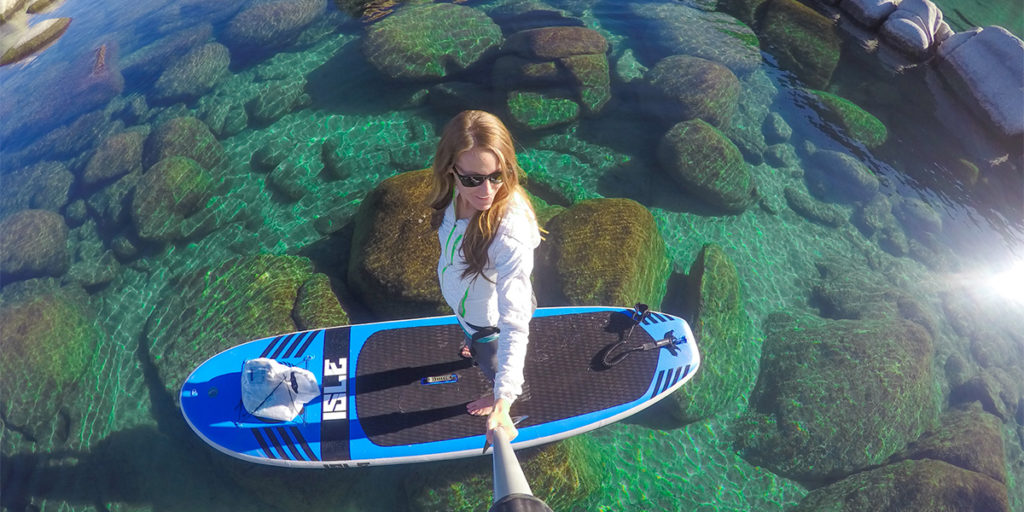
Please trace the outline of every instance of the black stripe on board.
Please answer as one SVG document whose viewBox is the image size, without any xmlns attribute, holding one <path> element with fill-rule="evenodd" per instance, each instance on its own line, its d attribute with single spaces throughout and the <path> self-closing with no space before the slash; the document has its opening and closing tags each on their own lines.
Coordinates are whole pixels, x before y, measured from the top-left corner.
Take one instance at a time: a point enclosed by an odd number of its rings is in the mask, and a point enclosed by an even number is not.
<svg viewBox="0 0 1024 512">
<path fill-rule="evenodd" d="M 261 353 L 260 358 L 264 358 L 268 356 L 268 355 L 274 347 L 277 342 L 281 340 L 283 336 L 278 336 L 271 340 L 266 349 Z"/>
<path fill-rule="evenodd" d="M 308 338 L 313 331 L 309 331 L 302 336 L 297 336 L 294 341 L 288 349 L 281 358 L 286 359 L 290 358 L 292 354 L 304 339 Z"/>
<path fill-rule="evenodd" d="M 657 395 L 659 393 L 659 389 L 665 373 L 665 369 L 659 372 L 657 379 L 653 388 L 652 397 Z"/>
<path fill-rule="evenodd" d="M 658 313 L 653 313 L 650 315 L 656 319 L 658 323 L 660 323 L 668 321 L 668 319 Z"/>
<path fill-rule="evenodd" d="M 298 460 L 300 461 L 304 460 L 302 456 L 299 452 L 294 443 L 288 434 L 284 427 L 279 427 L 275 430 L 277 430 L 278 435 L 284 442 L 285 447 L 286 447 L 294 460 Z"/>
<path fill-rule="evenodd" d="M 681 377 L 684 378 L 689 374 L 691 368 L 691 364 L 687 364 L 684 369 Z"/>
<path fill-rule="evenodd" d="M 282 449 L 280 441 L 276 437 L 271 429 L 264 429 L 263 433 L 267 438 L 274 449 L 281 459 L 287 459 L 289 458 L 283 449 Z"/>
<path fill-rule="evenodd" d="M 666 380 L 664 382 L 663 388 L 659 392 L 659 394 L 666 392 L 671 386 L 674 382 L 673 373 L 677 378 L 682 368 L 676 368 L 674 372 L 671 368 L 668 372 L 666 376 Z"/>
<path fill-rule="evenodd" d="M 316 456 L 307 442 L 299 429 L 295 426 L 291 426 L 290 430 L 294 439 L 298 442 L 299 445 L 302 449 L 306 456 L 308 460 L 313 461 L 319 460 Z"/>
<path fill-rule="evenodd" d="M 271 450 L 262 436 L 259 429 L 251 429 L 252 433 L 260 447 L 269 458 L 273 459 L 277 458 Z"/>
<path fill-rule="evenodd" d="M 281 353 L 288 344 L 290 340 L 294 339 L 297 334 L 290 335 L 281 342 L 273 353 L 273 354 L 269 356 L 272 359 L 277 359 Z"/>
<path fill-rule="evenodd" d="M 303 357 L 304 354 L 313 341 L 321 331 L 315 331 L 310 334 L 306 339 L 299 350 L 294 356 L 294 357 L 298 358 Z"/>
</svg>

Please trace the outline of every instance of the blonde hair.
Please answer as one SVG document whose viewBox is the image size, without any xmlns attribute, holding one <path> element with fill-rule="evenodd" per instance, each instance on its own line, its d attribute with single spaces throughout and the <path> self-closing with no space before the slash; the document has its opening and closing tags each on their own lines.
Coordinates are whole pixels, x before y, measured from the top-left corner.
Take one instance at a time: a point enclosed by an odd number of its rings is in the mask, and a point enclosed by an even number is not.
<svg viewBox="0 0 1024 512">
<path fill-rule="evenodd" d="M 456 179 L 453 173 L 455 162 L 462 154 L 475 148 L 490 150 L 498 159 L 503 184 L 497 191 L 490 209 L 476 212 L 471 218 L 462 242 L 462 251 L 467 264 L 463 278 L 482 273 L 488 262 L 487 252 L 507 211 L 516 195 L 521 197 L 521 203 L 533 211 L 519 184 L 519 178 L 522 172 L 516 157 L 513 139 L 509 131 L 499 118 L 487 112 L 476 110 L 467 110 L 459 113 L 445 126 L 433 161 L 431 189 L 428 196 L 428 203 L 434 210 L 432 217 L 432 226 L 436 229 L 440 226 L 445 210 L 453 199 Z"/>
</svg>

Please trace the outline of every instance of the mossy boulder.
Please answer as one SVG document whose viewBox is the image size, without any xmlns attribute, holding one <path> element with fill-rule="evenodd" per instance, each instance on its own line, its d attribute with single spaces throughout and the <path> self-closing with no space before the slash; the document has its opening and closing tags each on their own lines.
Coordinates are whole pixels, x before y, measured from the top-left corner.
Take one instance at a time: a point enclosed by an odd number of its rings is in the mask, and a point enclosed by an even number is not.
<svg viewBox="0 0 1024 512">
<path fill-rule="evenodd" d="M 163 72 L 157 80 L 154 86 L 152 98 L 159 102 L 192 101 L 208 92 L 223 78 L 228 74 L 228 67 L 230 63 L 230 53 L 227 47 L 218 43 L 208 43 L 193 49 L 175 61 L 167 68 Z"/>
<path fill-rule="evenodd" d="M 131 216 L 139 236 L 144 239 L 160 242 L 170 242 L 184 239 L 196 234 L 201 216 L 191 218 L 206 207 L 212 195 L 217 183 L 198 163 L 186 157 L 174 156 L 162 160 L 153 166 L 139 179 L 131 205 Z"/>
<path fill-rule="evenodd" d="M 0 218 L 20 210 L 29 209 L 42 209 L 54 211 L 58 211 L 68 203 L 70 188 L 75 178 L 63 163 L 50 161 L 46 161 L 17 170 L 3 176 L 3 184 L 4 190 L 0 197 Z"/>
<path fill-rule="evenodd" d="M 745 75 L 759 68 L 762 61 L 758 38 L 750 27 L 725 12 L 716 12 L 712 9 L 701 9 L 679 3 L 650 4 L 646 3 L 634 3 L 630 5 L 631 12 L 644 23 L 640 28 L 648 35 L 641 40 L 652 47 L 657 57 L 668 55 L 688 55 L 713 61 L 726 67 L 735 73 Z"/>
<path fill-rule="evenodd" d="M 273 80 L 260 85 L 261 92 L 246 104 L 247 117 L 260 124 L 269 124 L 281 118 L 306 102 L 309 98 L 305 91 L 306 81 L 304 77 L 296 77 L 287 79 Z"/>
<path fill-rule="evenodd" d="M 590 114 L 595 114 L 601 111 L 611 98 L 609 65 L 607 57 L 603 54 L 597 54 L 572 56 L 559 59 L 559 62 L 572 79 L 573 86 L 585 111 Z"/>
<path fill-rule="evenodd" d="M 148 133 L 143 131 L 126 131 L 108 137 L 103 141 L 86 166 L 82 179 L 85 185 L 92 186 L 109 182 L 132 172 L 141 172 L 143 147 Z"/>
<path fill-rule="evenodd" d="M 719 245 L 709 244 L 704 246 L 689 272 L 690 294 L 694 296 L 689 302 L 697 306 L 692 316 L 692 329 L 701 353 L 701 368 L 690 383 L 673 393 L 667 400 L 675 405 L 675 418 L 681 426 L 710 417 L 750 391 L 757 376 L 758 353 L 757 348 L 758 341 L 743 302 L 739 276 L 735 265 Z"/>
<path fill-rule="evenodd" d="M 233 50 L 240 50 L 240 53 L 256 51 L 260 53 L 292 43 L 303 29 L 323 14 L 327 4 L 326 0 L 258 0 L 250 3 L 230 21 L 221 36 L 222 42 Z"/>
<path fill-rule="evenodd" d="M 845 258 L 834 258 L 820 261 L 815 264 L 820 276 L 811 286 L 810 304 L 818 309 L 819 316 L 832 319 L 847 319 L 854 320 L 876 316 L 894 316 L 898 314 L 897 302 L 902 298 L 902 292 L 883 276 L 868 267 Z"/>
<path fill-rule="evenodd" d="M 4 248 L 0 254 L 0 277 L 5 283 L 14 280 L 50 276 L 58 277 L 66 273 L 70 265 L 67 243 L 69 230 L 62 216 L 47 210 L 31 209 L 17 212 L 0 220 L 0 247 Z"/>
<path fill-rule="evenodd" d="M 204 169 L 211 170 L 215 169 L 227 159 L 223 148 L 203 122 L 193 117 L 179 117 L 164 122 L 157 126 L 146 140 L 143 156 L 143 165 L 147 168 L 168 157 L 177 156 L 187 157 L 199 163 Z"/>
<path fill-rule="evenodd" d="M 841 42 L 833 21 L 795 0 L 769 0 L 763 7 L 763 14 L 758 34 L 765 49 L 776 58 L 781 68 L 793 72 L 799 79 L 812 88 L 822 89 L 831 81 L 831 77 L 839 61 Z"/>
<path fill-rule="evenodd" d="M 501 29 L 485 14 L 474 8 L 452 4 L 410 5 L 399 9 L 393 14 L 369 26 L 363 42 L 363 52 L 369 62 L 384 74 L 394 79 L 421 80 L 437 79 L 465 69 L 498 49 L 503 39 Z"/>
<path fill-rule="evenodd" d="M 228 348 L 247 341 L 310 328 L 309 322 L 323 326 L 345 324 L 348 320 L 335 305 L 337 298 L 324 292 L 321 284 L 313 283 L 300 300 L 300 289 L 316 278 L 311 261 L 304 257 L 260 255 L 232 259 L 218 265 L 199 269 L 177 278 L 146 323 L 143 344 L 159 375 L 161 381 L 171 396 L 176 396 L 184 380 L 198 363 Z M 296 319 L 297 314 L 305 320 L 300 324 Z M 306 299 L 318 304 L 304 303 Z M 315 309 L 323 312 L 311 314 Z"/>
<path fill-rule="evenodd" d="M 597 31 L 585 27 L 558 26 L 526 30 L 510 35 L 504 45 L 503 50 L 532 60 L 549 60 L 578 55 L 604 54 L 608 48 L 606 39 Z"/>
<path fill-rule="evenodd" d="M 553 510 L 576 510 L 589 495 L 600 486 L 601 475 L 595 470 L 597 463 L 593 458 L 596 451 L 595 441 L 587 435 L 573 437 L 538 449 L 518 452 L 522 468 L 528 480 L 533 494 L 542 499 Z M 414 509 L 425 512 L 470 512 L 489 508 L 493 499 L 493 478 L 490 462 L 477 459 L 469 464 L 465 461 L 449 462 L 437 465 L 437 470 L 417 473 L 403 482 L 405 492 Z"/>
<path fill-rule="evenodd" d="M 63 407 L 63 397 L 73 392 L 82 382 L 83 377 L 95 354 L 97 346 L 105 337 L 85 292 L 77 286 L 60 287 L 54 280 L 33 280 L 10 284 L 6 283 L 0 296 L 0 366 L 0 409 L 3 415 L 5 436 L 19 432 L 33 442 L 46 442 Z"/>
<path fill-rule="evenodd" d="M 921 438 L 907 446 L 906 450 L 894 458 L 898 460 L 918 460 L 927 459 L 944 461 L 958 467 L 986 475 L 1003 484 L 1007 483 L 1006 461 L 1002 437 L 1002 426 L 1000 420 L 991 414 L 984 412 L 979 404 L 975 403 L 962 409 L 953 409 L 943 414 L 941 426 L 924 434 Z"/>
<path fill-rule="evenodd" d="M 887 128 L 879 119 L 851 101 L 831 93 L 824 91 L 811 90 L 810 92 L 820 101 L 812 103 L 824 119 L 841 127 L 848 136 L 869 148 L 876 148 L 885 142 L 888 136 Z"/>
<path fill-rule="evenodd" d="M 327 275 L 318 273 L 302 284 L 298 292 L 294 317 L 297 329 L 304 330 L 332 327 L 349 324 L 349 318 L 339 302 Z"/>
<path fill-rule="evenodd" d="M 508 94 L 507 105 L 513 121 L 520 126 L 533 130 L 538 130 L 572 122 L 578 119 L 580 109 L 578 104 L 571 99 L 537 92 L 519 91 L 513 91 Z"/>
<path fill-rule="evenodd" d="M 674 122 L 695 119 L 701 119 L 716 127 L 724 127 L 729 125 L 737 109 L 741 89 L 738 78 L 727 68 L 712 61 L 685 55 L 675 55 L 661 60 L 649 70 L 645 78 L 652 87 L 653 93 L 646 106 L 652 115 Z"/>
<path fill-rule="evenodd" d="M 440 290 L 436 271 L 440 248 L 436 229 L 431 228 L 430 218 L 432 211 L 426 204 L 432 170 L 426 169 L 399 174 L 383 181 L 363 201 L 355 218 L 348 272 L 348 286 L 370 311 L 382 318 L 406 318 L 450 313 Z"/>
<path fill-rule="evenodd" d="M 788 186 L 784 189 L 784 196 L 789 207 L 795 212 L 808 220 L 833 228 L 843 225 L 847 220 L 847 214 L 835 206 L 817 200 L 800 188 Z"/>
<path fill-rule="evenodd" d="M 542 305 L 630 305 L 640 301 L 658 310 L 665 295 L 669 266 L 665 245 L 651 213 L 643 206 L 630 199 L 592 199 L 581 202 L 554 216 L 545 226 L 549 233 L 538 249 L 534 284 L 538 302 Z"/>
<path fill-rule="evenodd" d="M 1008 512 L 1010 508 L 1006 486 L 987 476 L 959 468 L 945 462 L 926 459 L 917 461 L 906 461 L 859 473 L 830 485 L 812 491 L 794 508 L 792 512 L 853 512 L 867 510 L 882 512 L 922 512 L 964 510 L 971 510 L 991 512 Z"/>
<path fill-rule="evenodd" d="M 920 237 L 926 234 L 941 234 L 943 230 L 943 222 L 942 215 L 931 205 L 920 199 L 912 197 L 907 197 L 895 202 L 892 212 L 908 231 Z"/>
<path fill-rule="evenodd" d="M 657 148 L 657 157 L 663 171 L 687 194 L 725 212 L 740 213 L 753 203 L 755 198 L 754 178 L 739 149 L 718 130 L 703 120 L 697 119 L 676 124 L 664 135 Z"/>
<path fill-rule="evenodd" d="M 815 317 L 793 318 L 785 314 L 772 314 L 765 323 L 766 340 L 763 346 L 759 377 L 749 400 L 749 409 L 736 422 L 736 447 L 746 460 L 776 473 L 812 486 L 835 480 L 883 462 L 934 425 L 938 412 L 938 404 L 932 382 L 931 367 L 934 350 L 931 336 L 918 324 L 905 320 L 875 318 L 862 320 L 822 320 Z"/>
</svg>

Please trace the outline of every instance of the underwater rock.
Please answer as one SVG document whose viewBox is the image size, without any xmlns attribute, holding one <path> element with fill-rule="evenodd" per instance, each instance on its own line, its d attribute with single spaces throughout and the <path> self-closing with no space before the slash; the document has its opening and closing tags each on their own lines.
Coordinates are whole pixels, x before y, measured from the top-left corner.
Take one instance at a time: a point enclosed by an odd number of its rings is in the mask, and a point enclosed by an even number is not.
<svg viewBox="0 0 1024 512">
<path fill-rule="evenodd" d="M 646 80 L 654 88 L 655 96 L 644 100 L 645 106 L 652 115 L 671 121 L 683 121 L 693 119 L 701 119 L 716 127 L 728 126 L 736 111 L 741 90 L 739 80 L 729 69 L 712 61 L 685 55 L 675 55 L 661 60 L 647 72 Z"/>
<path fill-rule="evenodd" d="M 732 142 L 714 127 L 700 119 L 675 124 L 663 137 L 657 149 L 657 156 L 663 170 L 679 187 L 681 191 L 712 206 L 731 213 L 740 213 L 754 202 L 754 180 L 749 168 L 739 151 Z"/>
<path fill-rule="evenodd" d="M 763 44 L 772 55 L 776 57 L 781 68 L 791 71 L 801 80 L 812 88 L 822 89 L 829 83 L 840 58 L 840 41 L 837 30 L 832 21 L 810 8 L 794 0 L 769 0 L 764 7 L 764 11 L 758 34 Z"/>
<path fill-rule="evenodd" d="M 903 0 L 898 3 L 896 10 L 886 18 L 879 31 L 880 37 L 903 54 L 916 59 L 924 59 L 936 45 L 952 35 L 951 29 L 943 20 L 942 11 L 933 3 L 929 0 Z"/>
<path fill-rule="evenodd" d="M 991 512 L 1010 512 L 1007 487 L 982 474 L 962 469 L 944 462 L 926 459 L 918 461 L 906 461 L 859 473 L 827 486 L 812 491 L 791 511 L 796 512 L 811 512 L 827 510 L 837 512 L 854 512 L 868 510 L 879 512 L 929 512 L 941 510 L 973 510 Z"/>
<path fill-rule="evenodd" d="M 607 58 L 604 54 L 595 54 L 591 55 L 580 55 L 562 58 L 558 61 L 568 72 L 572 79 L 573 86 L 580 99 L 581 104 L 585 112 L 592 115 L 601 111 L 611 98 L 609 65 Z"/>
<path fill-rule="evenodd" d="M 249 120 L 243 100 L 235 96 L 223 96 L 216 93 L 212 95 L 208 94 L 199 99 L 198 104 L 199 118 L 217 138 L 223 139 L 239 133 L 248 127 Z"/>
<path fill-rule="evenodd" d="M 808 157 L 809 166 L 806 170 L 805 175 L 809 190 L 820 199 L 831 202 L 848 203 L 860 201 L 864 202 L 869 201 L 878 193 L 880 182 L 873 172 L 866 165 L 847 153 L 828 150 L 815 150 Z"/>
<path fill-rule="evenodd" d="M 258 0 L 250 3 L 230 20 L 221 36 L 222 43 L 239 55 L 256 52 L 261 54 L 291 44 L 304 28 L 322 15 L 326 8 L 327 0 Z"/>
<path fill-rule="evenodd" d="M 792 128 L 781 115 L 775 112 L 771 112 L 766 118 L 762 128 L 762 132 L 765 138 L 765 143 L 769 145 L 781 144 L 789 141 L 792 134 Z"/>
<path fill-rule="evenodd" d="M 686 293 L 692 294 L 696 310 L 691 317 L 694 336 L 698 341 L 702 360 L 715 363 L 703 365 L 692 381 L 672 394 L 667 400 L 675 406 L 674 417 L 683 425 L 710 417 L 750 391 L 757 376 L 758 357 L 756 336 L 751 322 L 746 312 L 741 292 L 740 279 L 735 265 L 719 245 L 706 244 L 689 270 L 688 280 L 691 284 Z"/>
<path fill-rule="evenodd" d="M 688 55 L 712 61 L 724 66 L 740 76 L 758 69 L 762 61 L 758 38 L 748 26 L 729 15 L 721 12 L 711 12 L 675 3 L 658 4 L 635 3 L 630 5 L 631 14 L 649 22 L 651 27 L 643 27 L 648 33 L 642 40 L 655 46 L 656 58 L 667 55 Z"/>
<path fill-rule="evenodd" d="M 515 123 L 532 130 L 538 130 L 575 121 L 579 116 L 580 106 L 571 99 L 533 92 L 513 91 L 508 94 L 507 106 L 510 114 Z"/>
<path fill-rule="evenodd" d="M 835 319 L 859 319 L 873 317 L 895 317 L 897 313 L 896 304 L 900 297 L 899 290 L 872 270 L 847 259 L 831 259 L 815 263 L 821 278 L 812 285 L 810 301 L 812 306 L 818 309 L 819 315 L 824 318 Z"/>
<path fill-rule="evenodd" d="M 315 310 L 332 311 L 337 298 L 321 293 L 307 294 L 306 300 L 327 302 L 321 305 L 300 303 L 299 292 L 304 284 L 315 278 L 312 262 L 305 257 L 260 255 L 230 259 L 218 265 L 199 269 L 178 278 L 146 322 L 143 342 L 145 349 L 156 368 L 161 382 L 171 396 L 177 397 L 181 385 L 197 364 L 228 348 L 250 340 L 301 330 L 295 319 L 296 312 Z M 323 317 L 327 321 L 338 318 L 335 311 Z"/>
<path fill-rule="evenodd" d="M 168 103 L 178 101 L 191 101 L 207 93 L 223 78 L 228 74 L 228 67 L 230 63 L 230 53 L 227 47 L 218 43 L 208 43 L 193 49 L 175 61 L 167 67 L 154 84 L 153 99 L 159 102 Z"/>
<path fill-rule="evenodd" d="M 24 29 L 24 33 L 7 48 L 2 48 L 3 52 L 0 56 L 0 66 L 11 64 L 25 59 L 44 50 L 56 42 L 66 31 L 73 19 L 64 17 L 44 20 Z"/>
<path fill-rule="evenodd" d="M 85 186 L 94 186 L 115 180 L 129 173 L 142 171 L 142 156 L 144 143 L 148 134 L 148 129 L 122 132 L 105 138 L 87 164 L 82 179 Z"/>
<path fill-rule="evenodd" d="M 349 325 L 349 317 L 342 307 L 332 289 L 329 276 L 317 272 L 299 288 L 295 310 L 295 318 L 296 328 L 300 330 L 310 330 L 345 325 Z"/>
<path fill-rule="evenodd" d="M 829 227 L 836 228 L 847 222 L 847 214 L 842 210 L 834 206 L 818 201 L 806 193 L 793 186 L 787 186 L 784 190 L 784 195 L 787 203 L 792 210 L 803 217 L 813 222 L 816 222 Z"/>
<path fill-rule="evenodd" d="M 750 409 L 737 420 L 735 431 L 736 447 L 747 461 L 810 486 L 820 485 L 883 462 L 934 424 L 938 413 L 938 400 L 933 391 L 931 368 L 934 349 L 932 339 L 925 329 L 913 322 L 897 319 L 823 320 L 812 317 L 792 318 L 786 314 L 772 314 L 764 324 L 767 335 L 763 348 L 760 374 L 749 401 Z"/>
<path fill-rule="evenodd" d="M 535 495 L 542 497 L 551 510 L 577 510 L 590 494 L 600 488 L 602 475 L 597 472 L 594 458 L 597 450 L 596 441 L 589 436 L 575 436 L 556 443 L 517 452 L 524 473 L 529 476 L 529 485 Z M 486 509 L 492 505 L 493 492 L 491 464 L 489 460 L 477 458 L 465 460 L 437 463 L 436 468 L 430 471 L 415 471 L 402 481 L 402 487 L 412 509 L 424 512 L 472 512 Z"/>
<path fill-rule="evenodd" d="M 227 159 L 223 148 L 203 122 L 193 117 L 178 117 L 162 123 L 156 127 L 147 139 L 144 149 L 143 158 L 144 167 L 148 168 L 158 162 L 172 156 L 182 156 L 194 160 L 207 170 L 214 170 Z"/>
<path fill-rule="evenodd" d="M 941 44 L 937 52 L 937 67 L 942 77 L 963 100 L 1007 136 L 1024 136 L 1024 95 L 1019 93 L 1024 87 L 1024 42 L 1000 26 L 989 26 L 955 34 Z"/>
<path fill-rule="evenodd" d="M 927 459 L 943 461 L 961 468 L 984 474 L 1003 484 L 1007 483 L 1006 463 L 1002 437 L 1002 425 L 996 417 L 983 411 L 977 403 L 964 409 L 953 409 L 943 414 L 941 424 L 937 429 L 927 432 L 916 441 L 909 444 L 905 450 L 893 459 L 898 460 L 916 460 Z"/>
<path fill-rule="evenodd" d="M 735 17 L 745 24 L 751 27 L 756 27 L 758 20 L 758 15 L 760 8 L 769 0 L 719 0 L 717 4 L 717 10 Z"/>
<path fill-rule="evenodd" d="M 943 223 L 942 216 L 934 207 L 918 198 L 906 197 L 896 203 L 893 209 L 896 218 L 900 220 L 910 233 L 919 235 L 924 233 L 937 234 L 942 233 Z"/>
<path fill-rule="evenodd" d="M 0 195 L 0 218 L 21 210 L 32 209 L 50 210 L 57 212 L 68 203 L 69 193 L 74 177 L 63 163 L 46 161 L 10 173 L 3 176 L 4 193 Z"/>
<path fill-rule="evenodd" d="M 869 237 L 880 231 L 888 227 L 894 227 L 898 228 L 897 220 L 892 213 L 892 206 L 888 198 L 881 194 L 874 196 L 871 200 L 863 204 L 856 210 L 852 219 L 857 226 Z"/>
<path fill-rule="evenodd" d="M 821 103 L 812 103 L 822 117 L 841 126 L 848 136 L 870 148 L 876 148 L 885 142 L 888 136 L 887 130 L 884 124 L 874 116 L 852 102 L 833 94 L 823 91 L 809 90 Z"/>
<path fill-rule="evenodd" d="M 506 40 L 503 46 L 502 51 L 513 53 L 527 59 L 545 61 L 580 55 L 605 54 L 608 48 L 607 42 L 603 35 L 595 30 L 584 27 L 559 26 L 527 30 L 511 34 Z"/>
<path fill-rule="evenodd" d="M 279 138 L 272 138 L 254 152 L 251 158 L 250 163 L 251 168 L 257 172 L 270 172 L 288 157 L 295 149 L 294 145 L 283 139 Z"/>
<path fill-rule="evenodd" d="M 788 144 L 776 144 L 766 147 L 763 154 L 764 161 L 772 167 L 778 169 L 789 169 L 799 166 L 799 159 L 794 148 Z"/>
<path fill-rule="evenodd" d="M 308 165 L 299 161 L 287 159 L 283 161 L 268 174 L 266 181 L 268 187 L 279 194 L 288 202 L 294 202 L 298 201 L 315 190 L 314 176 Z"/>
<path fill-rule="evenodd" d="M 68 228 L 61 215 L 47 210 L 31 209 L 17 212 L 0 219 L 0 246 L 4 249 L 0 254 L 0 278 L 6 283 L 12 281 L 38 277 L 52 276 L 59 277 L 68 270 L 70 263 L 67 250 Z"/>
<path fill-rule="evenodd" d="M 648 70 L 648 68 L 639 62 L 634 54 L 632 49 L 626 48 L 618 58 L 615 63 L 614 69 L 616 78 L 621 82 L 626 83 L 630 83 L 641 80 Z"/>
<path fill-rule="evenodd" d="M 545 306 L 552 305 L 628 304 L 642 302 L 657 310 L 665 296 L 669 265 L 664 241 L 650 212 L 642 205 L 630 199 L 606 198 L 582 201 L 554 216 L 545 226 L 549 233 L 536 252 L 537 261 L 534 284 L 538 303 Z"/>
<path fill-rule="evenodd" d="M 209 41 L 213 34 L 213 27 L 209 22 L 201 24 L 169 34 L 139 49 L 124 57 L 121 62 L 122 72 L 127 82 L 140 85 L 144 84 L 148 86 L 155 81 L 170 63 L 174 62 L 183 55 Z"/>
<path fill-rule="evenodd" d="M 117 261 L 112 251 L 106 249 L 97 231 L 96 221 L 90 221 L 71 231 L 72 264 L 66 277 L 67 281 L 78 284 L 87 290 L 94 290 L 107 284 L 113 280 L 120 269 L 120 265 Z"/>
<path fill-rule="evenodd" d="M 371 25 L 363 41 L 363 52 L 369 62 L 384 74 L 395 79 L 419 80 L 443 78 L 449 74 L 464 70 L 494 51 L 502 44 L 502 30 L 485 14 L 474 8 L 451 4 L 429 4 L 402 7 L 393 14 Z"/>
<path fill-rule="evenodd" d="M 261 92 L 246 104 L 246 109 L 249 118 L 257 123 L 265 125 L 272 123 L 290 112 L 301 104 L 305 91 L 306 81 L 304 77 L 293 79 L 275 80 L 260 84 Z"/>
<path fill-rule="evenodd" d="M 347 275 L 347 285 L 369 310 L 381 319 L 409 318 L 451 313 L 439 288 L 436 268 L 440 253 L 436 229 L 432 229 L 430 223 L 431 210 L 425 203 L 432 171 L 427 169 L 399 174 L 383 181 L 364 199 L 354 220 L 354 231 Z"/>
<path fill-rule="evenodd" d="M 434 85 L 429 90 L 428 100 L 431 105 L 437 108 L 454 112 L 470 109 L 485 110 L 494 103 L 492 90 L 477 83 L 452 81 Z"/>
<path fill-rule="evenodd" d="M 840 7 L 847 13 L 863 25 L 872 29 L 877 29 L 897 8 L 900 0 L 841 0 Z"/>
<path fill-rule="evenodd" d="M 116 181 L 96 191 L 86 199 L 86 205 L 90 214 L 104 230 L 115 232 L 122 230 L 126 224 L 130 224 L 130 198 L 142 174 L 137 171 L 125 175 Z"/>
<path fill-rule="evenodd" d="M 86 411 L 66 410 L 64 397 L 72 394 L 83 381 L 84 374 L 92 361 L 98 344 L 105 342 L 106 338 L 83 290 L 76 286 L 60 287 L 55 280 L 33 280 L 6 284 L 0 293 L 0 360 L 0 394 L 5 436 L 20 437 L 34 445 L 64 444 L 72 432 L 60 433 L 58 415 L 64 415 L 69 427 Z"/>
<path fill-rule="evenodd" d="M 951 405 L 979 402 L 984 410 L 1005 422 L 1009 421 L 1012 417 L 1011 411 L 1003 399 L 1002 386 L 991 371 L 984 371 L 950 391 L 949 400 Z"/>
<path fill-rule="evenodd" d="M 206 207 L 208 201 L 212 197 L 216 182 L 196 161 L 185 157 L 176 156 L 164 159 L 153 166 L 139 179 L 131 205 L 131 216 L 140 238 L 164 243 L 181 240 L 196 235 L 199 228 L 195 219 L 188 219 Z"/>
</svg>

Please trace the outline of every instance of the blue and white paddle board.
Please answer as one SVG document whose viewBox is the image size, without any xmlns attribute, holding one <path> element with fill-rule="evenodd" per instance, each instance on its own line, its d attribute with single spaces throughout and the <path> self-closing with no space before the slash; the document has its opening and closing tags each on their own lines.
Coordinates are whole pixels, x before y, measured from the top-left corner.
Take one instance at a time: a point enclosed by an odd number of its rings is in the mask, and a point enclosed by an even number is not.
<svg viewBox="0 0 1024 512">
<path fill-rule="evenodd" d="M 223 453 L 248 461 L 279 466 L 329 468 L 420 462 L 482 455 L 486 418 L 467 415 L 465 404 L 492 391 L 479 369 L 457 355 L 465 337 L 454 315 L 336 327 L 288 334 L 248 342 L 218 354 L 199 366 L 182 385 L 180 401 L 185 420 L 202 439 Z M 526 391 L 511 408 L 512 417 L 522 417 L 513 447 L 519 449 L 556 441 L 612 423 L 645 409 L 686 383 L 697 371 L 701 360 L 689 325 L 679 317 L 652 311 L 638 323 L 633 309 L 606 307 L 537 308 L 530 326 L 530 339 L 525 368 Z M 262 357 L 312 371 L 322 390 L 321 396 L 307 403 L 298 417 L 286 422 L 262 419 L 249 414 L 241 403 L 241 372 L 244 361 Z M 608 360 L 622 359 L 609 367 Z"/>
</svg>

